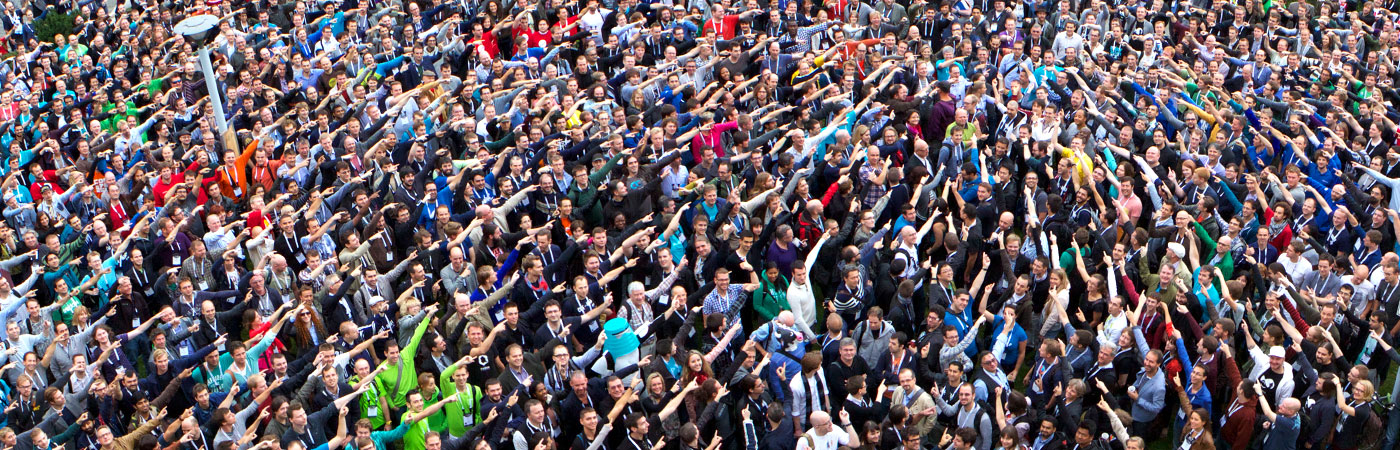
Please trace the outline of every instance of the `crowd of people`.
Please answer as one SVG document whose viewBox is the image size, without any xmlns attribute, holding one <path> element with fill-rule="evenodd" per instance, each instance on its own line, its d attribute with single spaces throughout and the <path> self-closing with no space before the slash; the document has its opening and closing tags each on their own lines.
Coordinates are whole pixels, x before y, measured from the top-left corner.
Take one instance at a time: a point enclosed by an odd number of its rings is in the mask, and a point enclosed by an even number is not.
<svg viewBox="0 0 1400 450">
<path fill-rule="evenodd" d="M 1396 449 L 1400 434 L 1393 340 L 1400 331 L 1400 90 L 1400 1 L 1280 2 L 1269 0 L 872 0 L 421 0 L 269 1 L 41 0 L 0 4 L 0 450 L 785 450 L 888 449 L 1023 450 Z M 218 24 L 208 40 L 187 38 L 176 24 L 199 15 Z"/>
</svg>

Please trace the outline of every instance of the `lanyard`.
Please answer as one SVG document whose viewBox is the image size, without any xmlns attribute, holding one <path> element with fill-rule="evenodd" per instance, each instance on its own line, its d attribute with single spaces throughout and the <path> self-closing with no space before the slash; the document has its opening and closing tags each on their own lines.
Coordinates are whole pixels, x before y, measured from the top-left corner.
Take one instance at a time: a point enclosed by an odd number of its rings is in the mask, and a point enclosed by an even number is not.
<svg viewBox="0 0 1400 450">
<path fill-rule="evenodd" d="M 1313 289 L 1319 294 L 1323 294 L 1322 293 L 1319 288 L 1325 288 L 1329 280 L 1330 282 L 1331 274 L 1327 273 L 1326 278 L 1320 278 L 1316 279 L 1313 285 Z"/>
<path fill-rule="evenodd" d="M 1058 363 L 1058 356 L 1053 363 L 1041 360 L 1040 364 L 1035 370 L 1035 378 L 1039 379 L 1043 377 L 1046 372 L 1048 372 L 1053 365 Z"/>
<path fill-rule="evenodd" d="M 1241 409 L 1244 406 L 1237 401 L 1233 402 L 1227 413 L 1221 418 L 1221 422 L 1222 426 L 1228 421 L 1229 417 Z"/>
<path fill-rule="evenodd" d="M 960 329 L 966 329 L 968 325 L 966 320 L 961 317 L 962 314 L 952 314 L 953 319 L 957 321 Z"/>
<path fill-rule="evenodd" d="M 284 242 L 286 242 L 288 249 L 295 253 L 300 252 L 302 248 L 299 241 L 299 235 L 298 237 L 294 230 L 291 234 L 291 238 L 284 235 Z"/>
</svg>

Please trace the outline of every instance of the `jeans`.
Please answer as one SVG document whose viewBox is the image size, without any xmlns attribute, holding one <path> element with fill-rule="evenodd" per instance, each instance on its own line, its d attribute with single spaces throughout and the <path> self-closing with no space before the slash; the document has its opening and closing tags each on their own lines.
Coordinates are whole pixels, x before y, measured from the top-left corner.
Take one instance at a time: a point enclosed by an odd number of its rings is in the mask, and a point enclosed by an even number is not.
<svg viewBox="0 0 1400 450">
<path fill-rule="evenodd" d="M 1396 445 L 1396 437 L 1400 435 L 1400 414 L 1394 414 L 1393 411 L 1386 423 L 1386 439 L 1385 446 L 1380 447 L 1380 449 L 1387 450 L 1392 450 Z"/>
</svg>

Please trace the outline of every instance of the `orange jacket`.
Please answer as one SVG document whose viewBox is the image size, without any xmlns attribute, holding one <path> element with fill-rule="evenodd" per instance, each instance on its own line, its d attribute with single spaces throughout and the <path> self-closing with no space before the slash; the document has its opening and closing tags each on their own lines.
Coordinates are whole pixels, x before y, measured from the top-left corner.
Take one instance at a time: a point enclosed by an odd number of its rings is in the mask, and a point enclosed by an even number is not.
<svg viewBox="0 0 1400 450">
<path fill-rule="evenodd" d="M 233 167 L 224 166 L 216 169 L 217 183 L 224 196 L 237 199 L 241 199 L 248 191 L 248 177 L 246 173 L 247 166 L 259 144 L 261 140 L 253 140 L 236 159 Z"/>
</svg>

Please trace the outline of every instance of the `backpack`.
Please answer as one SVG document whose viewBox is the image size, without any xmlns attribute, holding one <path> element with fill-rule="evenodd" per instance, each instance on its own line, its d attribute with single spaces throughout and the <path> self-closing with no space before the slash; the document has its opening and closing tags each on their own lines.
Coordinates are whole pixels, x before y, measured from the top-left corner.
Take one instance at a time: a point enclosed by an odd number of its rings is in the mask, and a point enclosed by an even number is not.
<svg viewBox="0 0 1400 450">
<path fill-rule="evenodd" d="M 996 419 L 996 418 L 991 417 L 992 407 L 988 402 L 978 400 L 976 403 L 979 409 L 978 415 L 975 419 L 974 426 L 980 426 L 980 422 L 984 416 L 988 419 L 991 429 L 991 436 L 995 441 L 1001 433 L 1001 427 Z M 980 439 L 980 429 L 978 429 L 979 437 Z"/>
<path fill-rule="evenodd" d="M 1311 436 L 1316 430 L 1316 425 L 1311 420 L 1310 415 L 1300 411 L 1300 413 L 1296 415 L 1299 421 L 1299 440 L 1304 440 Z"/>
<path fill-rule="evenodd" d="M 1387 415 L 1389 411 L 1377 402 L 1371 402 L 1372 410 L 1363 426 L 1361 433 L 1358 450 L 1374 450 L 1379 448 L 1384 443 L 1385 431 L 1385 425 L 1382 420 L 1381 416 Z"/>
</svg>

